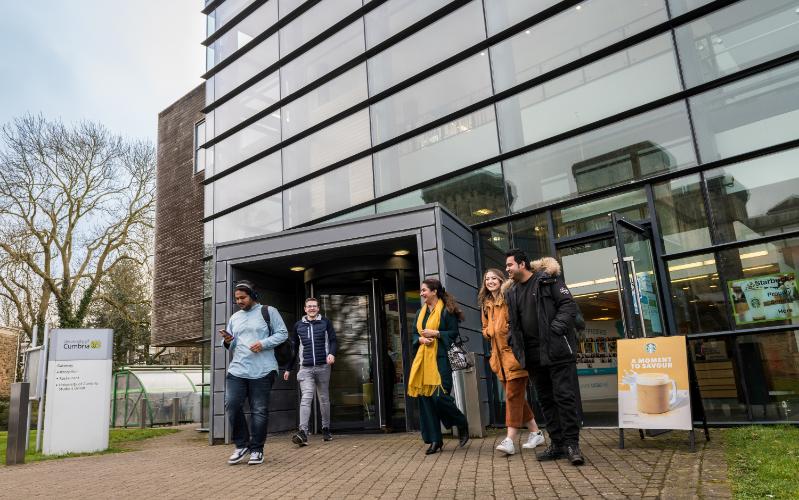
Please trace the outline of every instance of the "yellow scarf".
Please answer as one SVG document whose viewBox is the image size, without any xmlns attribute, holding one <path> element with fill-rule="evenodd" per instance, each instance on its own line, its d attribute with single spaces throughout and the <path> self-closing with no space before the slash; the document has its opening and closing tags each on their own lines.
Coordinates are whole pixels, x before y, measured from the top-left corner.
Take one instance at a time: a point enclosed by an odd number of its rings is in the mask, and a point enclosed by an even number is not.
<svg viewBox="0 0 799 500">
<path fill-rule="evenodd" d="M 439 389 L 443 390 L 441 378 L 437 364 L 437 347 L 438 339 L 433 339 L 432 343 L 424 345 L 420 343 L 410 371 L 408 386 L 408 397 L 431 396 Z M 427 320 L 426 329 L 438 330 L 443 309 L 443 300 L 438 300 Z M 416 325 L 418 333 L 423 330 L 424 310 L 419 313 Z"/>
</svg>

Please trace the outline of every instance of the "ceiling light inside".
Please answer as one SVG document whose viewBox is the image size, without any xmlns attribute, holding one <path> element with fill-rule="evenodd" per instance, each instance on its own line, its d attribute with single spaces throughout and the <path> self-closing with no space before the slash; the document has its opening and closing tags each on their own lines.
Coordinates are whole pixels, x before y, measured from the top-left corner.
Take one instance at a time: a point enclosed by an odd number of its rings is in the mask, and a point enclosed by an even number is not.
<svg viewBox="0 0 799 500">
<path fill-rule="evenodd" d="M 292 271 L 297 272 L 301 272 L 305 270 L 307 268 L 300 266 L 294 266 L 289 269 Z"/>
<path fill-rule="evenodd" d="M 393 252 L 393 255 L 398 256 L 405 256 L 410 254 L 410 250 L 400 249 Z"/>
</svg>

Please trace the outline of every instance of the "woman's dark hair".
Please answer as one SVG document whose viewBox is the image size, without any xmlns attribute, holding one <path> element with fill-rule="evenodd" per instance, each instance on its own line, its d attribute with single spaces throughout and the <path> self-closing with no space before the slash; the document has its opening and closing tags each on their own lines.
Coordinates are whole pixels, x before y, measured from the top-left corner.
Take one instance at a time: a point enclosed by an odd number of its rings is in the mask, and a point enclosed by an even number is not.
<svg viewBox="0 0 799 500">
<path fill-rule="evenodd" d="M 463 321 L 464 315 L 462 311 L 459 307 L 453 295 L 446 292 L 439 279 L 433 278 L 427 278 L 421 283 L 427 286 L 427 288 L 436 293 L 436 294 L 439 299 L 444 301 L 444 305 L 448 313 L 456 317 L 459 321 Z"/>
<path fill-rule="evenodd" d="M 501 287 L 506 282 L 506 278 L 503 272 L 498 269 L 494 268 L 488 268 L 483 275 L 483 280 L 480 289 L 478 293 L 478 305 L 482 308 L 485 302 L 489 297 L 493 297 L 493 293 L 489 291 L 485 285 L 485 278 L 488 273 L 493 273 L 499 278 L 500 282 L 500 289 L 499 300 L 498 304 L 502 304 L 504 301 L 503 295 L 501 291 Z"/>
</svg>

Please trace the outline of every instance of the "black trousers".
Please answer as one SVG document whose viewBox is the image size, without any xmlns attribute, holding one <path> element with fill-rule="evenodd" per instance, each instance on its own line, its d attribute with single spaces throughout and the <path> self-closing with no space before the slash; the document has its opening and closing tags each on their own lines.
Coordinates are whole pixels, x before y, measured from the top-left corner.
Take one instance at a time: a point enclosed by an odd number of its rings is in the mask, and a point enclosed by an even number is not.
<svg viewBox="0 0 799 500">
<path fill-rule="evenodd" d="M 539 363 L 539 354 L 535 348 L 533 352 L 529 351 L 525 353 L 527 368 L 532 382 L 536 390 L 538 400 L 546 421 L 546 427 L 553 445 L 557 446 L 574 445 L 579 444 L 579 422 L 576 383 L 576 363 L 565 363 L 542 367 Z"/>
</svg>

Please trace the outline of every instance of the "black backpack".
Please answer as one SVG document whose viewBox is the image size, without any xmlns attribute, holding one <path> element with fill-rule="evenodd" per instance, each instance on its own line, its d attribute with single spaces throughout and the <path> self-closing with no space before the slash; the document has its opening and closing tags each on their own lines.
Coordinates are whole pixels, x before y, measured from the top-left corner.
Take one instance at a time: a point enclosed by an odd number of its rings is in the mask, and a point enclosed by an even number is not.
<svg viewBox="0 0 799 500">
<path fill-rule="evenodd" d="M 292 362 L 294 358 L 294 352 L 293 345 L 288 337 L 285 341 L 274 348 L 274 354 L 279 367 L 284 368 Z M 262 305 L 261 309 L 262 315 L 267 325 L 269 337 L 273 332 L 267 305 Z"/>
</svg>

